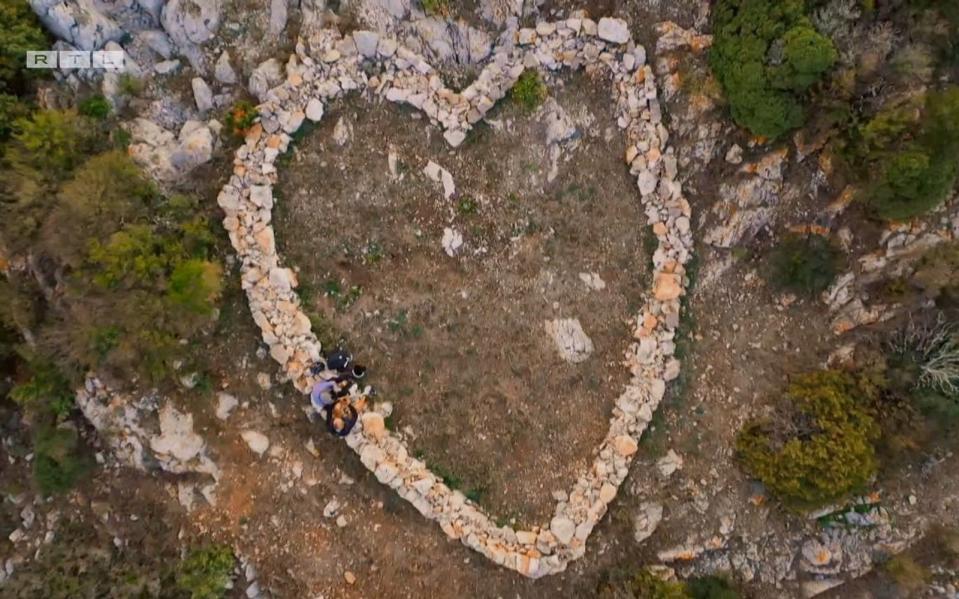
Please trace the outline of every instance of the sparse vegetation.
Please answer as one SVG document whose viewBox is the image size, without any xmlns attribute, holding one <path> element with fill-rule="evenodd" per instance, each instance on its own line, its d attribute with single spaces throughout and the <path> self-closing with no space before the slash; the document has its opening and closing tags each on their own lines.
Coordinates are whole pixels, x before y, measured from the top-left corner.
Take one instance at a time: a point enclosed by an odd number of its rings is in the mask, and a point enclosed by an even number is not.
<svg viewBox="0 0 959 599">
<path fill-rule="evenodd" d="M 647 569 L 643 568 L 634 573 L 628 575 L 620 573 L 601 583 L 597 595 L 603 599 L 617 599 L 621 598 L 644 599 L 691 599 L 683 582 L 673 581 L 666 581 Z"/>
<path fill-rule="evenodd" d="M 864 487 L 876 472 L 878 465 L 874 445 L 880 432 L 873 418 L 867 411 L 861 389 L 850 375 L 836 371 L 822 371 L 799 376 L 788 386 L 783 406 L 774 418 L 749 422 L 740 432 L 736 442 L 738 455 L 746 469 L 791 507 L 799 509 L 813 508 L 839 499 Z"/>
<path fill-rule="evenodd" d="M 912 321 L 894 336 L 888 345 L 887 370 L 886 377 L 890 391 L 910 398 L 915 406 L 941 423 L 946 424 L 959 421 L 959 330 L 940 313 L 936 320 L 923 324 Z"/>
<path fill-rule="evenodd" d="M 921 588 L 928 579 L 930 575 L 926 569 L 909 556 L 905 555 L 896 555 L 883 564 L 883 570 L 896 584 L 900 588 L 908 592 L 912 592 Z"/>
<path fill-rule="evenodd" d="M 192 599 L 219 599 L 225 596 L 231 578 L 235 560 L 232 550 L 228 546 L 217 545 L 192 550 L 187 556 L 177 567 L 176 576 L 177 587 Z"/>
<path fill-rule="evenodd" d="M 78 109 L 79 113 L 85 116 L 99 120 L 102 120 L 108 117 L 111 111 L 111 105 L 104 96 L 98 94 L 88 97 L 79 104 Z"/>
<path fill-rule="evenodd" d="M 814 234 L 806 235 L 790 235 L 783 239 L 774 249 L 770 258 L 770 281 L 779 289 L 809 296 L 814 296 L 827 288 L 836 277 L 841 253 L 826 237 Z"/>
<path fill-rule="evenodd" d="M 249 101 L 241 100 L 235 104 L 225 116 L 224 123 L 228 132 L 237 137 L 243 137 L 256 121 L 259 115 L 255 107 Z"/>
<path fill-rule="evenodd" d="M 447 16 L 450 12 L 450 0 L 421 0 L 421 4 L 425 13 L 432 16 Z"/>
<path fill-rule="evenodd" d="M 526 69 L 521 75 L 510 91 L 510 95 L 513 101 L 526 111 L 531 112 L 540 106 L 545 100 L 547 96 L 547 89 L 538 72 L 533 69 Z"/>
</svg>

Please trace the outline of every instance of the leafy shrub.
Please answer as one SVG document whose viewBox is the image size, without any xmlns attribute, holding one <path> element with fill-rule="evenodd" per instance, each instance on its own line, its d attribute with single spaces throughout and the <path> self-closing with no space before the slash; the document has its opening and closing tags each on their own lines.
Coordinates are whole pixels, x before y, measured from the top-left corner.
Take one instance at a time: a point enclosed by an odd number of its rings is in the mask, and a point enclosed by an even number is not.
<svg viewBox="0 0 959 599">
<path fill-rule="evenodd" d="M 111 598 L 181 597 L 174 585 L 167 564 L 176 562 L 177 552 L 168 535 L 152 534 L 144 527 L 143 539 L 133 539 L 121 549 L 114 546 L 111 535 L 102 534 L 97 527 L 65 518 L 59 526 L 54 540 L 46 544 L 34 559 L 24 561 L 4 583 L 4 593 L 10 597 L 41 597 L 45 599 Z"/>
<path fill-rule="evenodd" d="M 919 261 L 911 279 L 913 283 L 922 289 L 925 296 L 934 299 L 959 300 L 959 242 L 950 242 L 936 246 L 924 254 Z"/>
<path fill-rule="evenodd" d="M 734 121 L 756 134 L 775 139 L 802 124 L 805 119 L 801 93 L 817 82 L 836 63 L 837 53 L 831 41 L 815 31 L 806 15 L 803 0 L 782 0 L 776 3 L 765 0 L 718 0 L 713 13 L 714 44 L 710 53 L 710 65 L 726 94 Z"/>
<path fill-rule="evenodd" d="M 131 73 L 121 73 L 118 79 L 118 88 L 120 93 L 124 96 L 133 97 L 140 95 L 143 90 L 144 85 L 142 81 Z"/>
<path fill-rule="evenodd" d="M 867 203 L 879 217 L 891 220 L 908 219 L 933 209 L 943 202 L 953 188 L 959 175 L 959 86 L 952 86 L 942 91 L 931 93 L 926 97 L 924 112 L 917 134 L 907 118 L 897 118 L 905 115 L 880 115 L 883 121 L 875 125 L 866 125 L 882 135 L 874 135 L 868 147 L 859 151 L 864 156 L 861 169 L 866 176 L 872 176 L 873 171 L 879 173 L 877 181 L 868 188 Z"/>
<path fill-rule="evenodd" d="M 903 220 L 925 213 L 942 202 L 954 184 L 959 167 L 945 156 L 939 155 L 931 156 L 918 147 L 913 147 L 894 156 L 886 163 L 878 185 L 872 189 L 869 199 L 871 207 L 879 217 L 889 220 Z"/>
<path fill-rule="evenodd" d="M 179 589 L 189 594 L 190 599 L 217 599 L 224 597 L 232 575 L 235 559 L 231 549 L 226 546 L 212 546 L 204 548 L 195 549 L 178 565 L 176 575 L 176 582 Z"/>
<path fill-rule="evenodd" d="M 35 360 L 30 366 L 32 377 L 26 381 L 15 386 L 10 392 L 10 397 L 25 410 L 41 417 L 51 414 L 55 417 L 65 417 L 73 407 L 74 396 L 70 382 L 53 364 Z"/>
<path fill-rule="evenodd" d="M 111 106 L 109 102 L 104 96 L 97 94 L 85 99 L 79 104 L 78 109 L 79 113 L 85 116 L 99 120 L 102 120 L 108 117 L 111 111 Z"/>
<path fill-rule="evenodd" d="M 816 31 L 811 25 L 797 25 L 786 32 L 782 39 L 783 47 L 783 59 L 782 64 L 770 67 L 770 77 L 775 87 L 798 92 L 804 91 L 817 82 L 823 74 L 832 68 L 838 59 L 838 53 L 830 40 Z"/>
<path fill-rule="evenodd" d="M 537 71 L 533 69 L 527 69 L 521 75 L 511 90 L 511 98 L 526 111 L 531 112 L 537 108 L 546 98 L 547 94 L 547 90 Z"/>
<path fill-rule="evenodd" d="M 681 582 L 672 582 L 663 580 L 645 568 L 626 578 L 619 576 L 612 580 L 608 580 L 600 584 L 598 596 L 603 599 L 618 599 L 624 597 L 631 597 L 635 599 L 689 599 L 690 595 L 686 591 L 685 585 Z"/>
<path fill-rule="evenodd" d="M 0 92 L 9 91 L 20 94 L 23 80 L 27 77 L 40 75 L 43 71 L 25 69 L 25 59 L 27 50 L 41 50 L 47 47 L 48 43 L 40 23 L 27 3 L 17 0 L 0 0 L 0 22 L 3 26 L 0 30 Z"/>
<path fill-rule="evenodd" d="M 207 315 L 212 313 L 215 301 L 219 298 L 222 290 L 222 269 L 219 264 L 207 261 L 193 259 L 182 262 L 176 266 L 170 276 L 168 295 L 169 299 L 175 304 L 194 314 Z"/>
<path fill-rule="evenodd" d="M 425 13 L 432 16 L 447 16 L 450 12 L 450 0 L 420 0 Z"/>
<path fill-rule="evenodd" d="M 926 569 L 909 556 L 900 554 L 893 557 L 883 564 L 883 571 L 901 588 L 910 592 L 915 591 L 921 588 L 929 578 L 930 574 Z"/>
<path fill-rule="evenodd" d="M 741 599 L 742 595 L 727 578 L 720 576 L 706 576 L 688 580 L 686 584 L 686 588 L 689 595 L 692 599 Z"/>
<path fill-rule="evenodd" d="M 41 492 L 47 495 L 63 493 L 72 488 L 80 478 L 90 467 L 90 462 L 82 454 L 77 433 L 72 427 L 41 425 L 35 432 L 33 441 L 34 459 L 33 469 L 34 477 Z"/>
<path fill-rule="evenodd" d="M 38 110 L 29 118 L 18 119 L 15 123 L 14 137 L 21 151 L 18 157 L 46 178 L 60 177 L 66 174 L 82 161 L 88 148 L 85 124 L 74 110 Z"/>
<path fill-rule="evenodd" d="M 255 107 L 249 101 L 243 100 L 239 100 L 231 109 L 227 114 L 225 118 L 225 123 L 227 130 L 233 135 L 239 137 L 243 137 L 249 129 L 256 121 L 259 115 Z"/>
<path fill-rule="evenodd" d="M 770 262 L 770 279 L 773 284 L 781 289 L 812 296 L 824 290 L 832 283 L 836 276 L 841 253 L 825 236 L 811 234 L 802 236 L 798 235 L 787 236 L 773 251 Z"/>
<path fill-rule="evenodd" d="M 5 142 L 15 130 L 15 122 L 28 116 L 29 110 L 27 104 L 15 96 L 8 94 L 0 93 L 0 143 Z M 3 153 L 3 149 L 0 147 L 0 157 Z"/>
<path fill-rule="evenodd" d="M 789 505 L 800 509 L 813 508 L 838 499 L 864 486 L 878 469 L 873 443 L 878 437 L 878 426 L 862 404 L 861 391 L 849 375 L 835 371 L 822 371 L 803 375 L 791 383 L 787 389 L 784 413 L 769 421 L 755 421 L 748 423 L 739 433 L 736 443 L 737 452 L 746 469 Z"/>
</svg>

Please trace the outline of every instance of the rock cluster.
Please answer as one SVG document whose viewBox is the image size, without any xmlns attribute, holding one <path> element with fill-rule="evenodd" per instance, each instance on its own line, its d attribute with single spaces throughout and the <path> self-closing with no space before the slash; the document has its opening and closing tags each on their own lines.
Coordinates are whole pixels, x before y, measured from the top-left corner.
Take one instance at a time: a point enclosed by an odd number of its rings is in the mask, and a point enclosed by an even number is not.
<svg viewBox="0 0 959 599">
<path fill-rule="evenodd" d="M 657 247 L 653 257 L 656 282 L 650 299 L 638 317 L 625 362 L 633 377 L 616 402 L 608 432 L 591 466 L 561 498 L 549 523 L 525 531 L 499 525 L 460 492 L 451 489 L 420 460 L 412 457 L 402 440 L 385 428 L 383 411 L 369 410 L 345 440 L 380 482 L 391 487 L 426 517 L 437 521 L 444 532 L 499 564 L 534 578 L 559 572 L 585 552 L 586 539 L 604 514 L 626 476 L 640 438 L 665 392 L 667 382 L 679 375 L 674 339 L 686 282 L 685 265 L 691 257 L 690 208 L 676 179 L 676 160 L 664 125 L 652 69 L 645 62 L 646 50 L 630 41 L 625 21 L 605 18 L 602 25 L 575 12 L 571 18 L 519 30 L 496 47 L 482 72 L 470 86 L 459 92 L 448 89 L 425 58 L 374 32 L 357 31 L 344 37 L 334 30 L 322 30 L 301 41 L 287 63 L 285 82 L 265 92 L 259 118 L 236 153 L 232 175 L 218 196 L 226 230 L 242 264 L 242 282 L 255 321 L 283 373 L 301 392 L 307 392 L 314 381 L 308 367 L 321 359 L 320 346 L 294 292 L 297 282 L 294 272 L 280 262 L 271 221 L 277 170 L 275 163 L 309 112 L 321 119 L 323 104 L 357 89 L 366 96 L 414 106 L 445 130 L 444 138 L 454 148 L 462 143 L 468 131 L 503 97 L 525 69 L 581 68 L 609 77 L 618 123 L 627 140 L 626 163 L 637 181 L 647 220 L 656 235 Z"/>
<path fill-rule="evenodd" d="M 220 471 L 208 454 L 205 441 L 194 432 L 192 415 L 180 412 L 169 402 L 159 406 L 156 396 L 148 395 L 135 399 L 109 388 L 97 378 L 90 375 L 76 393 L 76 402 L 85 417 L 111 446 L 116 457 L 125 464 L 141 470 L 160 470 L 175 474 L 198 473 L 219 479 Z"/>
<path fill-rule="evenodd" d="M 211 160 L 221 126 L 215 119 L 206 123 L 192 120 L 186 122 L 177 134 L 164 128 L 146 118 L 136 118 L 126 127 L 132 138 L 128 150 L 131 157 L 154 178 L 162 182 L 171 182 L 182 178 L 198 166 Z"/>
</svg>

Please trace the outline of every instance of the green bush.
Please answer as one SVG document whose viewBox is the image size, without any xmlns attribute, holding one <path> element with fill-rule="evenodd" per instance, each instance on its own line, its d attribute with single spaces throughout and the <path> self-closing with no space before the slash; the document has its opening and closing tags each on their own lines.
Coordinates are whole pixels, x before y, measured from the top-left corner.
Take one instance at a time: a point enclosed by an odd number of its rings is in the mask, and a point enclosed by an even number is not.
<svg viewBox="0 0 959 599">
<path fill-rule="evenodd" d="M 110 535 L 78 519 L 63 519 L 57 528 L 57 535 L 51 543 L 45 543 L 34 559 L 25 560 L 4 583 L 5 596 L 21 598 L 31 597 L 49 599 L 132 598 L 162 597 L 172 599 L 183 596 L 174 587 L 171 569 L 168 564 L 175 563 L 178 556 L 175 540 L 168 534 L 156 534 L 144 525 L 139 533 L 120 548 L 115 546 Z"/>
<path fill-rule="evenodd" d="M 248 101 L 244 100 L 240 100 L 234 104 L 230 111 L 226 115 L 224 121 L 227 131 L 233 135 L 239 137 L 244 136 L 249 129 L 256 121 L 259 116 L 258 112 L 255 106 Z"/>
<path fill-rule="evenodd" d="M 226 546 L 212 546 L 191 551 L 187 557 L 178 564 L 176 575 L 176 582 L 179 589 L 188 594 L 191 599 L 218 599 L 225 596 L 227 588 L 232 576 L 235 559 L 231 549 Z"/>
<path fill-rule="evenodd" d="M 185 261 L 177 265 L 171 274 L 168 295 L 169 299 L 175 304 L 194 314 L 203 315 L 210 315 L 213 311 L 215 302 L 220 296 L 222 289 L 222 269 L 218 263 L 194 259 Z"/>
<path fill-rule="evenodd" d="M 59 494 L 70 490 L 90 468 L 90 462 L 82 453 L 76 430 L 71 427 L 40 425 L 35 432 L 33 441 L 34 459 L 33 469 L 34 477 L 41 492 L 46 495 Z"/>
<path fill-rule="evenodd" d="M 706 576 L 688 580 L 686 583 L 686 588 L 689 595 L 692 599 L 741 599 L 742 595 L 727 578 L 720 576 Z"/>
<path fill-rule="evenodd" d="M 29 118 L 18 119 L 14 126 L 15 130 L 14 137 L 20 151 L 18 158 L 40 173 L 44 179 L 58 178 L 68 173 L 85 158 L 88 148 L 88 137 L 85 130 L 86 125 L 76 112 L 71 110 L 38 110 Z"/>
<path fill-rule="evenodd" d="M 930 577 L 930 572 L 912 558 L 904 554 L 900 554 L 893 557 L 884 563 L 882 569 L 896 584 L 900 588 L 910 593 L 918 590 L 923 587 Z"/>
<path fill-rule="evenodd" d="M 527 69 L 522 73 L 510 92 L 511 98 L 515 102 L 525 110 L 531 112 L 541 105 L 547 96 L 547 89 L 545 85 L 542 81 L 538 72 L 533 69 Z"/>
<path fill-rule="evenodd" d="M 828 288 L 835 278 L 837 274 L 841 253 L 826 237 L 814 234 L 807 235 L 790 235 L 783 239 L 773 251 L 770 260 L 770 281 L 779 289 L 813 296 Z"/>
<path fill-rule="evenodd" d="M 920 259 L 911 278 L 912 283 L 920 288 L 925 296 L 931 299 L 943 301 L 959 301 L 959 242 L 954 241 L 936 246 L 924 254 Z"/>
<path fill-rule="evenodd" d="M 774 139 L 801 125 L 805 119 L 801 93 L 817 82 L 836 63 L 837 53 L 831 41 L 814 30 L 806 14 L 803 0 L 783 0 L 776 2 L 765 0 L 719 0 L 713 11 L 714 43 L 710 53 L 710 64 L 726 95 L 733 119 L 754 134 Z"/>
<path fill-rule="evenodd" d="M 621 574 L 613 580 L 607 580 L 600 584 L 598 595 L 601 599 L 616 599 L 628 597 L 635 599 L 690 599 L 690 595 L 686 591 L 685 585 L 681 582 L 671 582 L 662 580 L 650 571 L 644 568 L 632 575 L 625 577 Z"/>
<path fill-rule="evenodd" d="M 35 415 L 39 418 L 43 418 L 50 414 L 57 418 L 61 418 L 68 415 L 74 404 L 74 394 L 69 379 L 52 364 L 36 360 L 29 364 L 31 376 L 27 381 L 18 384 L 11 389 L 10 396 L 22 409 Z"/>
<path fill-rule="evenodd" d="M 791 383 L 787 389 L 784 413 L 769 421 L 754 421 L 746 424 L 737 437 L 736 448 L 739 457 L 748 472 L 760 480 L 789 506 L 798 509 L 810 509 L 837 500 L 865 486 L 878 469 L 874 444 L 880 432 L 874 420 L 862 404 L 861 390 L 849 375 L 835 371 L 822 371 L 803 375 Z"/>
<path fill-rule="evenodd" d="M 420 0 L 425 13 L 432 16 L 447 16 L 450 12 L 450 0 Z"/>
<path fill-rule="evenodd" d="M 866 200 L 873 212 L 883 219 L 900 220 L 914 217 L 933 209 L 942 203 L 953 189 L 959 176 L 959 86 L 951 86 L 943 90 L 927 94 L 922 116 L 917 127 L 914 123 L 916 110 L 909 105 L 881 113 L 859 130 L 855 151 L 863 177 L 874 178 L 873 173 L 879 172 L 875 182 L 867 187 Z"/>
<path fill-rule="evenodd" d="M 954 184 L 959 166 L 946 155 L 930 155 L 918 147 L 912 147 L 890 158 L 885 164 L 878 183 L 870 192 L 869 203 L 878 216 L 887 220 L 903 220 L 920 215 L 938 206 L 946 197 Z"/>
<path fill-rule="evenodd" d="M 105 120 L 110 114 L 111 110 L 111 106 L 109 102 L 103 95 L 97 94 L 85 99 L 79 104 L 78 109 L 79 113 L 85 116 L 99 120 Z"/>
<path fill-rule="evenodd" d="M 15 130 L 15 124 L 19 119 L 23 119 L 29 115 L 29 108 L 27 104 L 17 97 L 9 94 L 0 93 L 0 144 L 7 141 Z M 4 148 L 0 146 L 0 158 L 4 153 Z"/>
<path fill-rule="evenodd" d="M 9 91 L 16 93 L 23 93 L 22 82 L 28 77 L 41 75 L 44 71 L 26 69 L 25 57 L 28 50 L 43 50 L 47 48 L 48 42 L 40 23 L 30 8 L 29 4 L 20 0 L 0 0 L 0 52 L 0 92 Z"/>
<path fill-rule="evenodd" d="M 823 75 L 834 66 L 839 56 L 830 39 L 820 34 L 810 25 L 799 25 L 787 31 L 783 39 L 783 63 L 770 68 L 770 77 L 775 87 L 802 93 L 821 79 Z"/>
</svg>

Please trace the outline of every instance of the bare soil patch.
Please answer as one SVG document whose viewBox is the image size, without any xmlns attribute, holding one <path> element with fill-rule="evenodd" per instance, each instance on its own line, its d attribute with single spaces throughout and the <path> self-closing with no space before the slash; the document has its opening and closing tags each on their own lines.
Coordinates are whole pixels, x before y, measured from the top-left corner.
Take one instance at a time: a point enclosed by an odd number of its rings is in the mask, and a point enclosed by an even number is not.
<svg viewBox="0 0 959 599">
<path fill-rule="evenodd" d="M 609 409 L 628 377 L 621 363 L 630 338 L 626 322 L 641 304 L 648 257 L 643 248 L 644 226 L 637 191 L 621 160 L 624 144 L 612 116 L 607 82 L 575 77 L 551 92 L 576 125 L 578 138 L 568 142 L 550 178 L 552 164 L 546 142 L 548 110 L 529 115 L 508 102 L 492 116 L 492 125 L 480 125 L 461 150 L 451 152 L 436 129 L 416 115 L 388 106 L 333 107 L 318 129 L 297 146 L 281 178 L 276 223 L 281 250 L 290 264 L 299 267 L 306 307 L 324 321 L 318 328 L 344 332 L 359 362 L 369 366 L 382 398 L 395 403 L 394 427 L 409 434 L 414 451 L 501 517 L 540 520 L 551 512 L 550 491 L 568 488 L 606 432 Z M 583 364 L 564 363 L 543 324 L 555 318 L 578 318 L 596 350 Z M 430 159 L 452 172 L 457 192 L 447 200 L 440 185 L 421 173 Z M 465 243 L 454 258 L 447 255 L 440 244 L 446 228 L 462 234 Z M 338 120 L 352 128 L 352 140 L 340 147 L 334 140 Z M 605 290 L 590 289 L 579 273 L 597 273 L 605 283 Z M 388 167 L 390 152 L 396 157 L 394 173 Z"/>
</svg>

